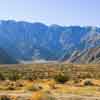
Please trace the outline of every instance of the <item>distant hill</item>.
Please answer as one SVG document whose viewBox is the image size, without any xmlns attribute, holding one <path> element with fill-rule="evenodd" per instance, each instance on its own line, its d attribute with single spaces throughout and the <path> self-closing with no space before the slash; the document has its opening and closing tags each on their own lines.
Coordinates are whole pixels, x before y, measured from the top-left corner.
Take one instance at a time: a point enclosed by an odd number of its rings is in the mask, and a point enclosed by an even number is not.
<svg viewBox="0 0 100 100">
<path fill-rule="evenodd" d="M 2 48 L 7 54 L 8 55 L 16 61 L 20 61 L 18 62 L 25 60 L 23 61 L 31 60 L 31 61 L 40 59 L 47 60 L 65 61 L 69 60 L 72 55 L 75 51 L 77 51 L 81 53 L 81 51 L 86 51 L 92 48 L 95 48 L 100 46 L 100 28 L 96 27 L 86 26 L 87 27 L 73 26 L 68 26 L 70 27 L 55 25 L 56 24 L 48 26 L 42 23 L 34 23 L 22 22 L 24 21 L 17 22 L 13 20 L 9 20 L 7 21 L 1 20 L 0 23 L 0 48 Z"/>
</svg>

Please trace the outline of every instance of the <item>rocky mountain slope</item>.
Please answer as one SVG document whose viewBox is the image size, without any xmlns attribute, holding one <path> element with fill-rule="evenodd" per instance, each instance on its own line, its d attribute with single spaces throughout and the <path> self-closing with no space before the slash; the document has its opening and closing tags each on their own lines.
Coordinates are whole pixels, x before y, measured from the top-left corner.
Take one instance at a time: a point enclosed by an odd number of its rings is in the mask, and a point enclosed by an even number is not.
<svg viewBox="0 0 100 100">
<path fill-rule="evenodd" d="M 77 63 L 83 63 L 84 64 L 95 63 L 93 64 L 97 63 L 95 64 L 100 63 L 100 47 L 96 47 L 98 48 L 92 48 L 84 51 L 78 52 L 79 51 L 74 51 L 72 55 L 69 57 L 68 62 Z"/>
<path fill-rule="evenodd" d="M 44 24 L 40 23 L 36 23 L 20 22 L 22 21 L 18 22 L 12 20 L 4 21 L 0 21 L 0 48 L 1 48 L 12 58 L 16 61 L 19 62 L 22 60 L 32 60 L 32 61 L 41 59 L 46 60 L 67 61 L 69 58 L 73 56 L 72 54 L 76 51 L 80 52 L 80 53 L 88 50 L 89 49 L 97 47 L 100 45 L 100 28 L 96 27 L 91 27 L 87 26 L 87 27 L 74 26 L 70 26 L 66 27 L 67 26 L 52 25 L 48 26 Z"/>
</svg>

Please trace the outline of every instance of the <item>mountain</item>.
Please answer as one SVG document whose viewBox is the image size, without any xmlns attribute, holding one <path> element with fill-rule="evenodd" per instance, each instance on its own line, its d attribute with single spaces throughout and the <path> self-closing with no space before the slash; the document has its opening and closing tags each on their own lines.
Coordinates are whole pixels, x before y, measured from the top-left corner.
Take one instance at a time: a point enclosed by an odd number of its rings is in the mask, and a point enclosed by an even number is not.
<svg viewBox="0 0 100 100">
<path fill-rule="evenodd" d="M 11 57 L 2 49 L 0 47 L 0 64 L 12 64 L 19 63 L 16 61 Z"/>
<path fill-rule="evenodd" d="M 8 55 L 15 61 L 19 62 L 24 60 L 25 61 L 31 61 L 43 59 L 43 60 L 58 61 L 66 61 L 72 58 L 75 51 L 80 53 L 89 50 L 87 49 L 95 48 L 100 46 L 100 28 L 98 27 L 94 27 L 88 26 L 84 27 L 76 26 L 67 26 L 69 27 L 57 25 L 54 24 L 49 26 L 42 23 L 32 23 L 21 21 L 18 22 L 13 20 L 9 20 L 7 21 L 1 20 L 0 23 L 0 48 L 2 48 L 6 53 Z"/>
<path fill-rule="evenodd" d="M 97 48 L 91 48 L 87 50 L 79 52 L 76 51 L 69 57 L 68 62 L 76 63 L 80 63 L 81 65 L 81 63 L 86 64 L 95 63 L 93 64 L 97 63 L 95 64 L 99 63 L 100 65 L 100 47 L 95 47 Z"/>
</svg>

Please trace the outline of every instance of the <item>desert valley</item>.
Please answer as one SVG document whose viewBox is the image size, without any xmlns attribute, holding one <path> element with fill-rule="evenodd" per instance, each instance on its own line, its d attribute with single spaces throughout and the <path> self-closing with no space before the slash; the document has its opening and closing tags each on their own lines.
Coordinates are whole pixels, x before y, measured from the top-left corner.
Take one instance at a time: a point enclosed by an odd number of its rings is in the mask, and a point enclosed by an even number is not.
<svg viewBox="0 0 100 100">
<path fill-rule="evenodd" d="M 22 21 L 6 20 L 8 21 L 2 20 L 0 22 L 0 40 L 3 42 L 0 42 L 0 100 L 100 100 L 100 27 L 84 26 L 85 27 L 77 26 L 69 26 L 51 25 L 46 25 L 42 23 L 31 23 Z"/>
<path fill-rule="evenodd" d="M 0 65 L 0 96 L 1 100 L 100 100 L 100 67 L 99 69 L 100 65 L 98 64 L 83 64 L 85 65 L 77 64 L 58 63 L 53 64 L 51 63 L 46 64 L 48 63 L 40 64 L 42 63 L 37 63 L 35 64 L 23 64 L 5 65 Z"/>
</svg>

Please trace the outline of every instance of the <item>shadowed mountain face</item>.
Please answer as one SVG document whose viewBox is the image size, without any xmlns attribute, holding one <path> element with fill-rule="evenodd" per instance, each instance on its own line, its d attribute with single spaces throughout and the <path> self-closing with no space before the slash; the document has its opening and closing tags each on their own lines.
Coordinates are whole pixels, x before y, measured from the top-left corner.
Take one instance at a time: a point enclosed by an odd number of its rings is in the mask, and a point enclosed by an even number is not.
<svg viewBox="0 0 100 100">
<path fill-rule="evenodd" d="M 40 59 L 49 60 L 55 60 L 62 61 L 70 59 L 73 59 L 69 57 L 72 57 L 74 52 L 80 52 L 80 53 L 85 51 L 85 53 L 88 49 L 98 47 L 100 44 L 100 28 L 94 27 L 87 27 L 73 26 L 67 27 L 63 26 L 55 25 L 48 26 L 41 23 L 37 23 L 19 22 L 18 22 L 10 20 L 8 21 L 0 21 L 0 48 L 2 48 L 6 53 L 7 54 L 16 61 L 27 60 L 36 60 Z"/>
<path fill-rule="evenodd" d="M 0 47 L 0 64 L 12 64 L 19 63 L 15 60 L 10 56 L 2 49 Z"/>
</svg>

